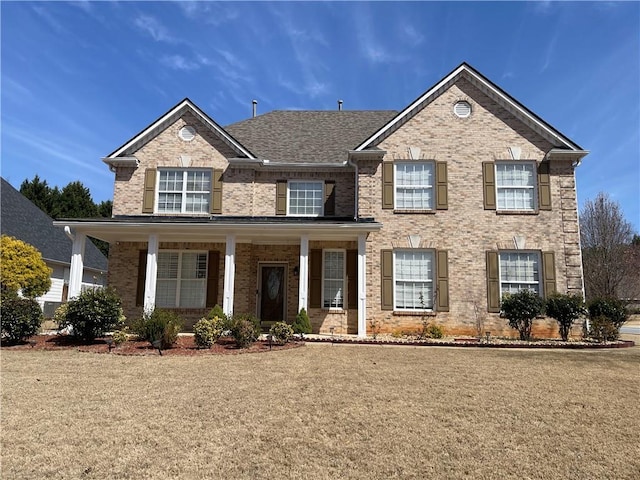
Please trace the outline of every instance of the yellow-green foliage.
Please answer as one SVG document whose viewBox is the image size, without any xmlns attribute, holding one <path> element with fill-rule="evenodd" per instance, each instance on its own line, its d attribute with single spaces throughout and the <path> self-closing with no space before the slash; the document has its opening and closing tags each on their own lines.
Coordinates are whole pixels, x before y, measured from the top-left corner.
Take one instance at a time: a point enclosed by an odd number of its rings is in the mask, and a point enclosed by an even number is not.
<svg viewBox="0 0 640 480">
<path fill-rule="evenodd" d="M 6 235 L 1 235 L 0 262 L 2 266 L 0 273 L 0 280 L 3 290 L 14 292 L 21 290 L 23 297 L 32 298 L 44 295 L 51 287 L 50 275 L 52 271 L 45 263 L 40 252 L 34 247 L 20 240 Z"/>
</svg>

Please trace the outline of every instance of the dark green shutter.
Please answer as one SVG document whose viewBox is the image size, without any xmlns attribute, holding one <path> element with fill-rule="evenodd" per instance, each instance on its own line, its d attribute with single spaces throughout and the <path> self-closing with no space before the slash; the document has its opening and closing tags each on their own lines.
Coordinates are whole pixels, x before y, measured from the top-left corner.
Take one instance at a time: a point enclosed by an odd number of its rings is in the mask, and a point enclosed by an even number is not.
<svg viewBox="0 0 640 480">
<path fill-rule="evenodd" d="M 391 162 L 382 162 L 382 209 L 394 209 L 394 164 Z"/>
<path fill-rule="evenodd" d="M 548 161 L 544 161 L 538 165 L 538 204 L 539 210 L 552 210 L 550 176 L 550 165 Z"/>
<path fill-rule="evenodd" d="M 484 205 L 484 209 L 489 210 L 496 210 L 496 195 L 495 172 L 494 162 L 482 162 L 483 174 L 483 185 Z"/>
<path fill-rule="evenodd" d="M 156 176 L 156 170 L 151 168 L 145 169 L 144 185 L 143 198 L 142 213 L 154 213 L 155 194 Z"/>
<path fill-rule="evenodd" d="M 437 259 L 436 263 L 437 285 L 436 296 L 437 302 L 436 307 L 436 311 L 449 312 L 449 286 L 448 263 L 448 252 L 445 250 L 437 250 L 436 255 Z"/>
<path fill-rule="evenodd" d="M 542 272 L 544 280 L 543 291 L 545 297 L 549 296 L 557 291 L 556 284 L 555 259 L 554 252 L 542 252 L 543 264 L 542 268 Z"/>
<path fill-rule="evenodd" d="M 212 186 L 211 195 L 210 214 L 222 214 L 222 178 L 223 170 L 219 169 L 213 169 L 212 172 Z"/>
<path fill-rule="evenodd" d="M 208 272 L 206 288 L 207 288 L 206 295 L 206 308 L 213 308 L 218 302 L 219 269 L 220 252 L 216 251 L 209 251 L 208 256 Z"/>
<path fill-rule="evenodd" d="M 381 250 L 381 310 L 393 310 L 393 251 L 390 249 Z"/>
<path fill-rule="evenodd" d="M 357 250 L 347 250 L 346 257 L 346 267 L 347 281 L 348 309 L 357 309 L 358 301 L 358 293 L 357 289 L 358 283 L 358 270 L 357 266 L 358 258 Z"/>
<path fill-rule="evenodd" d="M 332 180 L 330 181 L 325 181 L 324 190 L 324 216 L 335 216 L 335 190 L 336 182 Z"/>
<path fill-rule="evenodd" d="M 144 294 L 145 286 L 146 270 L 147 254 L 147 250 L 140 250 L 139 253 L 139 257 L 137 277 L 136 304 L 136 306 L 144 306 Z"/>
<path fill-rule="evenodd" d="M 276 215 L 286 215 L 287 211 L 287 180 L 278 180 L 276 183 Z"/>
<path fill-rule="evenodd" d="M 487 288 L 487 298 L 488 312 L 496 313 L 500 312 L 500 289 L 499 266 L 499 259 L 497 251 L 486 251 L 486 266 Z"/>
<path fill-rule="evenodd" d="M 309 285 L 309 308 L 321 308 L 322 282 L 322 249 L 311 249 L 309 257 L 309 270 L 310 274 Z"/>
<path fill-rule="evenodd" d="M 448 210 L 448 189 L 447 166 L 447 162 L 436 162 L 436 196 L 436 210 Z"/>
</svg>

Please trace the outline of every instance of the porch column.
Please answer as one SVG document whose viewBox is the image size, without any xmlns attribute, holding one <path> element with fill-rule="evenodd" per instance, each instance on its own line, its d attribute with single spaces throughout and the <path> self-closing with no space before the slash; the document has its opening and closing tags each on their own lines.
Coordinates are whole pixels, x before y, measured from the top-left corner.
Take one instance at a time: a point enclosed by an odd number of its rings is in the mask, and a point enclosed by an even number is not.
<svg viewBox="0 0 640 480">
<path fill-rule="evenodd" d="M 69 299 L 75 298 L 79 296 L 81 292 L 82 279 L 83 275 L 83 261 L 85 249 L 86 238 L 85 234 L 76 232 L 73 238 L 71 263 L 70 268 L 70 272 L 68 296 Z"/>
<path fill-rule="evenodd" d="M 157 277 L 157 259 L 159 247 L 159 240 L 157 234 L 150 234 L 148 240 L 145 283 L 144 298 L 144 313 L 151 313 L 155 308 Z"/>
<path fill-rule="evenodd" d="M 366 242 L 367 234 L 362 233 L 358 235 L 358 301 L 358 337 L 366 337 L 366 300 L 367 296 L 366 283 Z"/>
<path fill-rule="evenodd" d="M 299 277 L 299 301 L 298 312 L 302 309 L 308 310 L 308 266 L 309 244 L 309 239 L 307 234 L 303 234 L 300 239 Z"/>
<path fill-rule="evenodd" d="M 233 314 L 234 304 L 234 291 L 235 269 L 235 257 L 236 237 L 233 233 L 226 236 L 226 250 L 225 259 L 224 282 L 223 305 L 223 311 L 225 315 L 229 316 Z"/>
</svg>

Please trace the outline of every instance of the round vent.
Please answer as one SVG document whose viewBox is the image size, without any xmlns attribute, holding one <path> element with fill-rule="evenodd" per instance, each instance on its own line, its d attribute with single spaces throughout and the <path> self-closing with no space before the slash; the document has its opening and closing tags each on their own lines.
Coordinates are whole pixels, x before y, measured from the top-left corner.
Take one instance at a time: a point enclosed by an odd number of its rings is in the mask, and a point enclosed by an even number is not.
<svg viewBox="0 0 640 480">
<path fill-rule="evenodd" d="M 455 115 L 461 118 L 465 118 L 471 115 L 471 106 L 468 102 L 464 101 L 459 101 L 455 103 L 454 107 L 454 111 Z"/>
<path fill-rule="evenodd" d="M 194 139 L 196 134 L 196 129 L 191 126 L 186 126 L 179 130 L 179 137 L 184 141 L 190 141 Z"/>
</svg>

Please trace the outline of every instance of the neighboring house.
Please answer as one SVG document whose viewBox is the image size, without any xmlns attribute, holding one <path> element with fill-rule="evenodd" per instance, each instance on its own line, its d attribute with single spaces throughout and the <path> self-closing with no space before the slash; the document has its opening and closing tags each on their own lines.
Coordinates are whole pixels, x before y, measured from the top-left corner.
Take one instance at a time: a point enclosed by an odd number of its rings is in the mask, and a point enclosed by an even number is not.
<svg viewBox="0 0 640 480">
<path fill-rule="evenodd" d="M 44 309 L 47 316 L 53 316 L 53 311 L 60 303 L 67 300 L 70 274 L 70 261 L 72 249 L 72 242 L 62 230 L 54 227 L 52 219 L 4 179 L 1 179 L 0 200 L 1 209 L 0 226 L 1 233 L 14 237 L 27 243 L 38 249 L 48 267 L 52 269 L 50 290 L 37 300 Z M 81 284 L 83 288 L 105 285 L 107 278 L 107 258 L 89 241 L 85 248 L 85 259 L 82 273 Z"/>
<path fill-rule="evenodd" d="M 401 111 L 274 111 L 222 128 L 187 98 L 103 159 L 115 174 L 113 219 L 57 222 L 75 231 L 78 252 L 85 234 L 111 243 L 109 281 L 121 294 L 126 316 L 131 319 L 156 306 L 173 309 L 193 321 L 218 302 L 226 313 L 254 313 L 264 321 L 292 320 L 301 307 L 307 309 L 315 332 L 353 333 L 363 336 L 375 321 L 382 331 L 393 332 L 419 328 L 424 317 L 443 326 L 448 334 L 475 334 L 477 320 L 495 335 L 512 333 L 498 313 L 501 294 L 529 287 L 544 296 L 554 291 L 579 293 L 583 291 L 574 170 L 587 152 L 469 66 L 462 64 Z M 537 333 L 558 331 L 554 321 L 540 321 Z"/>
</svg>

